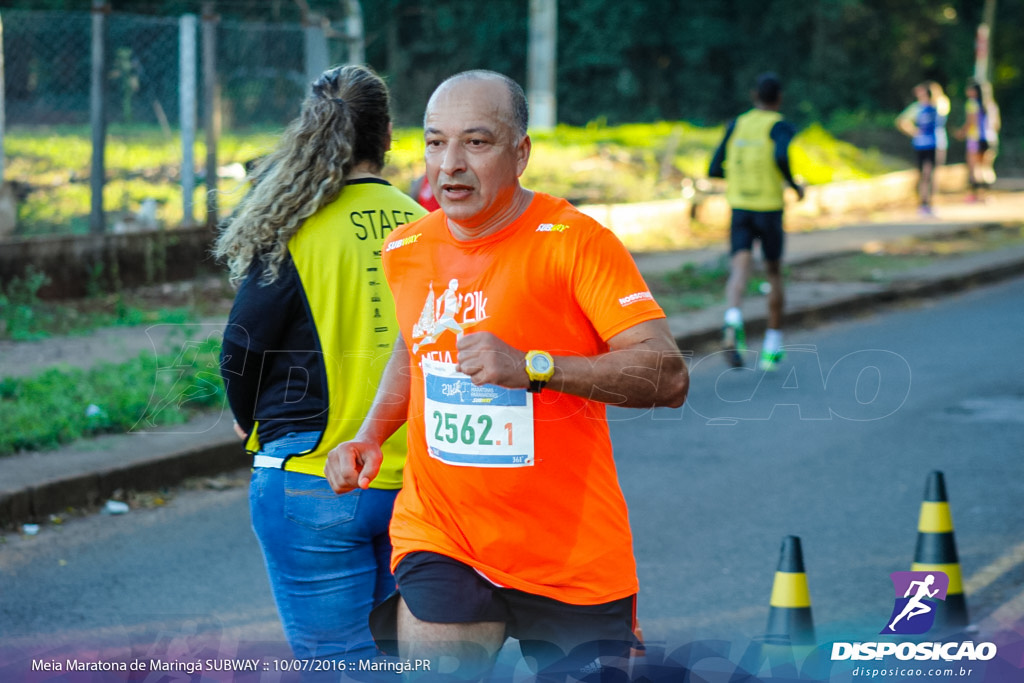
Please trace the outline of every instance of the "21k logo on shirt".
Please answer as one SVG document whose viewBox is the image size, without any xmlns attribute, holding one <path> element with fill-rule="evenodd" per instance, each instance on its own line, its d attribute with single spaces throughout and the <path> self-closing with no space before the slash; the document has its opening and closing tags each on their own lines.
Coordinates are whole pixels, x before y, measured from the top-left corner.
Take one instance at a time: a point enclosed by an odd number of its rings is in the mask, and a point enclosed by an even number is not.
<svg viewBox="0 0 1024 683">
<path fill-rule="evenodd" d="M 459 281 L 453 278 L 440 296 L 436 296 L 432 282 L 419 319 L 413 326 L 412 336 L 414 344 L 411 350 L 415 354 L 421 347 L 435 343 L 446 331 L 454 334 L 456 339 L 460 339 L 465 330 L 487 319 L 486 306 L 488 300 L 482 291 L 459 292 Z"/>
</svg>

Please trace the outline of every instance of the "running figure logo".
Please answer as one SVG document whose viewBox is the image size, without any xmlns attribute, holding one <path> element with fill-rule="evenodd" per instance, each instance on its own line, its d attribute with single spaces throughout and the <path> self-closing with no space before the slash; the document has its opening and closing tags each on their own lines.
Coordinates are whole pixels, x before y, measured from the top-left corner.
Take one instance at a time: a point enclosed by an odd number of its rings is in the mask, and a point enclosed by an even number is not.
<svg viewBox="0 0 1024 683">
<path fill-rule="evenodd" d="M 926 633 L 934 624 L 936 600 L 945 600 L 949 582 L 948 576 L 942 571 L 904 571 L 891 574 L 896 597 L 894 607 L 887 626 L 879 633 L 886 634 L 913 635 Z"/>
<path fill-rule="evenodd" d="M 414 340 L 419 340 L 412 346 L 412 352 L 416 353 L 420 347 L 434 343 L 446 330 L 455 334 L 457 340 L 462 337 L 465 329 L 482 321 L 486 316 L 485 309 L 486 299 L 481 292 L 459 293 L 459 280 L 452 278 L 440 297 L 435 297 L 433 283 L 430 284 L 429 293 L 419 318 L 413 327 L 412 336 Z M 462 323 L 455 319 L 461 313 Z"/>
</svg>

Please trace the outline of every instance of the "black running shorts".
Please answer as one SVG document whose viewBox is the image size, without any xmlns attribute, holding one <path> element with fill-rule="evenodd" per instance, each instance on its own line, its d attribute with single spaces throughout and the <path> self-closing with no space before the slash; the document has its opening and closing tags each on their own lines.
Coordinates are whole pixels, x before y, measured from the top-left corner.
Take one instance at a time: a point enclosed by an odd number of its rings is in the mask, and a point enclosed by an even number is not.
<svg viewBox="0 0 1024 683">
<path fill-rule="evenodd" d="M 575 605 L 493 584 L 468 565 L 433 552 L 414 552 L 403 558 L 394 572 L 399 590 L 371 613 L 371 630 L 379 647 L 388 654 L 395 654 L 397 635 L 397 609 L 399 596 L 404 601 L 413 615 L 421 621 L 443 623 L 505 622 L 507 636 L 518 639 L 523 656 L 536 658 L 541 670 L 568 666 L 572 669 L 586 666 L 599 657 L 620 657 L 625 661 L 636 642 L 634 634 L 635 596 L 596 605 Z"/>
<path fill-rule="evenodd" d="M 783 220 L 782 211 L 753 211 L 741 209 L 733 209 L 731 223 L 731 254 L 744 250 L 751 250 L 755 239 L 760 241 L 763 254 L 766 261 L 779 261 L 782 255 L 784 243 Z"/>
</svg>

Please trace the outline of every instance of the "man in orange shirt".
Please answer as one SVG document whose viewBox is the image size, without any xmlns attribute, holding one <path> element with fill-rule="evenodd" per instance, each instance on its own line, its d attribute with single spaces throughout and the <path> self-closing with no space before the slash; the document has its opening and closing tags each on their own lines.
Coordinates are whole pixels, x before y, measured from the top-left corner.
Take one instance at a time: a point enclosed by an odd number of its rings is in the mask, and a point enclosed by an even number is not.
<svg viewBox="0 0 1024 683">
<path fill-rule="evenodd" d="M 632 407 L 681 406 L 688 390 L 688 372 L 664 318 L 629 254 L 613 234 L 563 200 L 523 188 L 519 181 L 531 154 L 525 95 L 514 81 L 494 72 L 470 71 L 448 78 L 433 93 L 425 114 L 426 173 L 442 210 L 393 232 L 383 246 L 383 265 L 395 298 L 401 332 L 376 399 L 356 439 L 334 448 L 324 472 L 338 493 L 369 485 L 380 466 L 379 443 L 407 421 L 410 457 L 390 528 L 398 593 L 370 618 L 379 642 L 397 621 L 398 650 L 404 660 L 434 661 L 445 654 L 460 661 L 459 676 L 478 677 L 487 673 L 507 636 L 515 637 L 543 673 L 582 675 L 623 663 L 633 642 L 637 579 L 626 505 L 617 480 L 604 404 Z"/>
</svg>

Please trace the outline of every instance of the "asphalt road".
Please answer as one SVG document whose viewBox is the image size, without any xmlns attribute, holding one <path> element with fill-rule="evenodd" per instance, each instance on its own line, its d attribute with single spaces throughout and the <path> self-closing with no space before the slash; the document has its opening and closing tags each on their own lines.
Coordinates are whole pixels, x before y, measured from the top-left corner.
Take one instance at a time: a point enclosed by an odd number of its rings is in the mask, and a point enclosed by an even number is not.
<svg viewBox="0 0 1024 683">
<path fill-rule="evenodd" d="M 613 430 L 623 486 L 630 503 L 641 582 L 640 615 L 646 630 L 682 643 L 709 636 L 755 636 L 763 632 L 781 541 L 787 534 L 801 537 L 818 637 L 877 635 L 892 606 L 891 572 L 911 569 L 926 478 L 933 469 L 944 472 L 964 581 L 980 587 L 983 570 L 1009 553 L 1019 556 L 1024 534 L 1024 371 L 1018 357 L 1024 336 L 1023 280 L 787 335 L 786 344 L 802 346 L 780 373 L 731 370 L 716 356 L 694 358 L 689 402 L 680 412 L 654 412 L 631 421 L 626 411 L 611 412 L 622 421 Z M 1020 590 L 1024 577 L 1019 558 L 1011 568 L 967 600 L 971 621 L 979 621 Z"/>
<path fill-rule="evenodd" d="M 641 585 L 639 616 L 648 640 L 671 646 L 709 638 L 748 639 L 763 633 L 781 540 L 789 534 L 801 537 L 818 638 L 872 639 L 893 608 L 890 572 L 909 569 L 915 548 L 917 519 L 929 471 L 944 471 L 972 621 L 979 621 L 1019 596 L 1024 579 L 1024 460 L 1024 386 L 1020 350 L 1024 335 L 1024 278 L 952 297 L 787 334 L 789 361 L 777 374 L 728 369 L 719 357 L 698 353 L 691 362 L 692 386 L 687 406 L 677 411 L 610 411 L 622 484 L 630 504 Z M 257 646 L 280 650 L 282 638 L 256 543 L 249 528 L 245 486 L 220 490 L 180 490 L 163 507 L 117 516 L 98 515 L 47 526 L 38 536 L 0 536 L 0 673 L 31 656 L 76 651 L 152 654 L 205 633 L 202 647 L 224 656 Z"/>
</svg>

